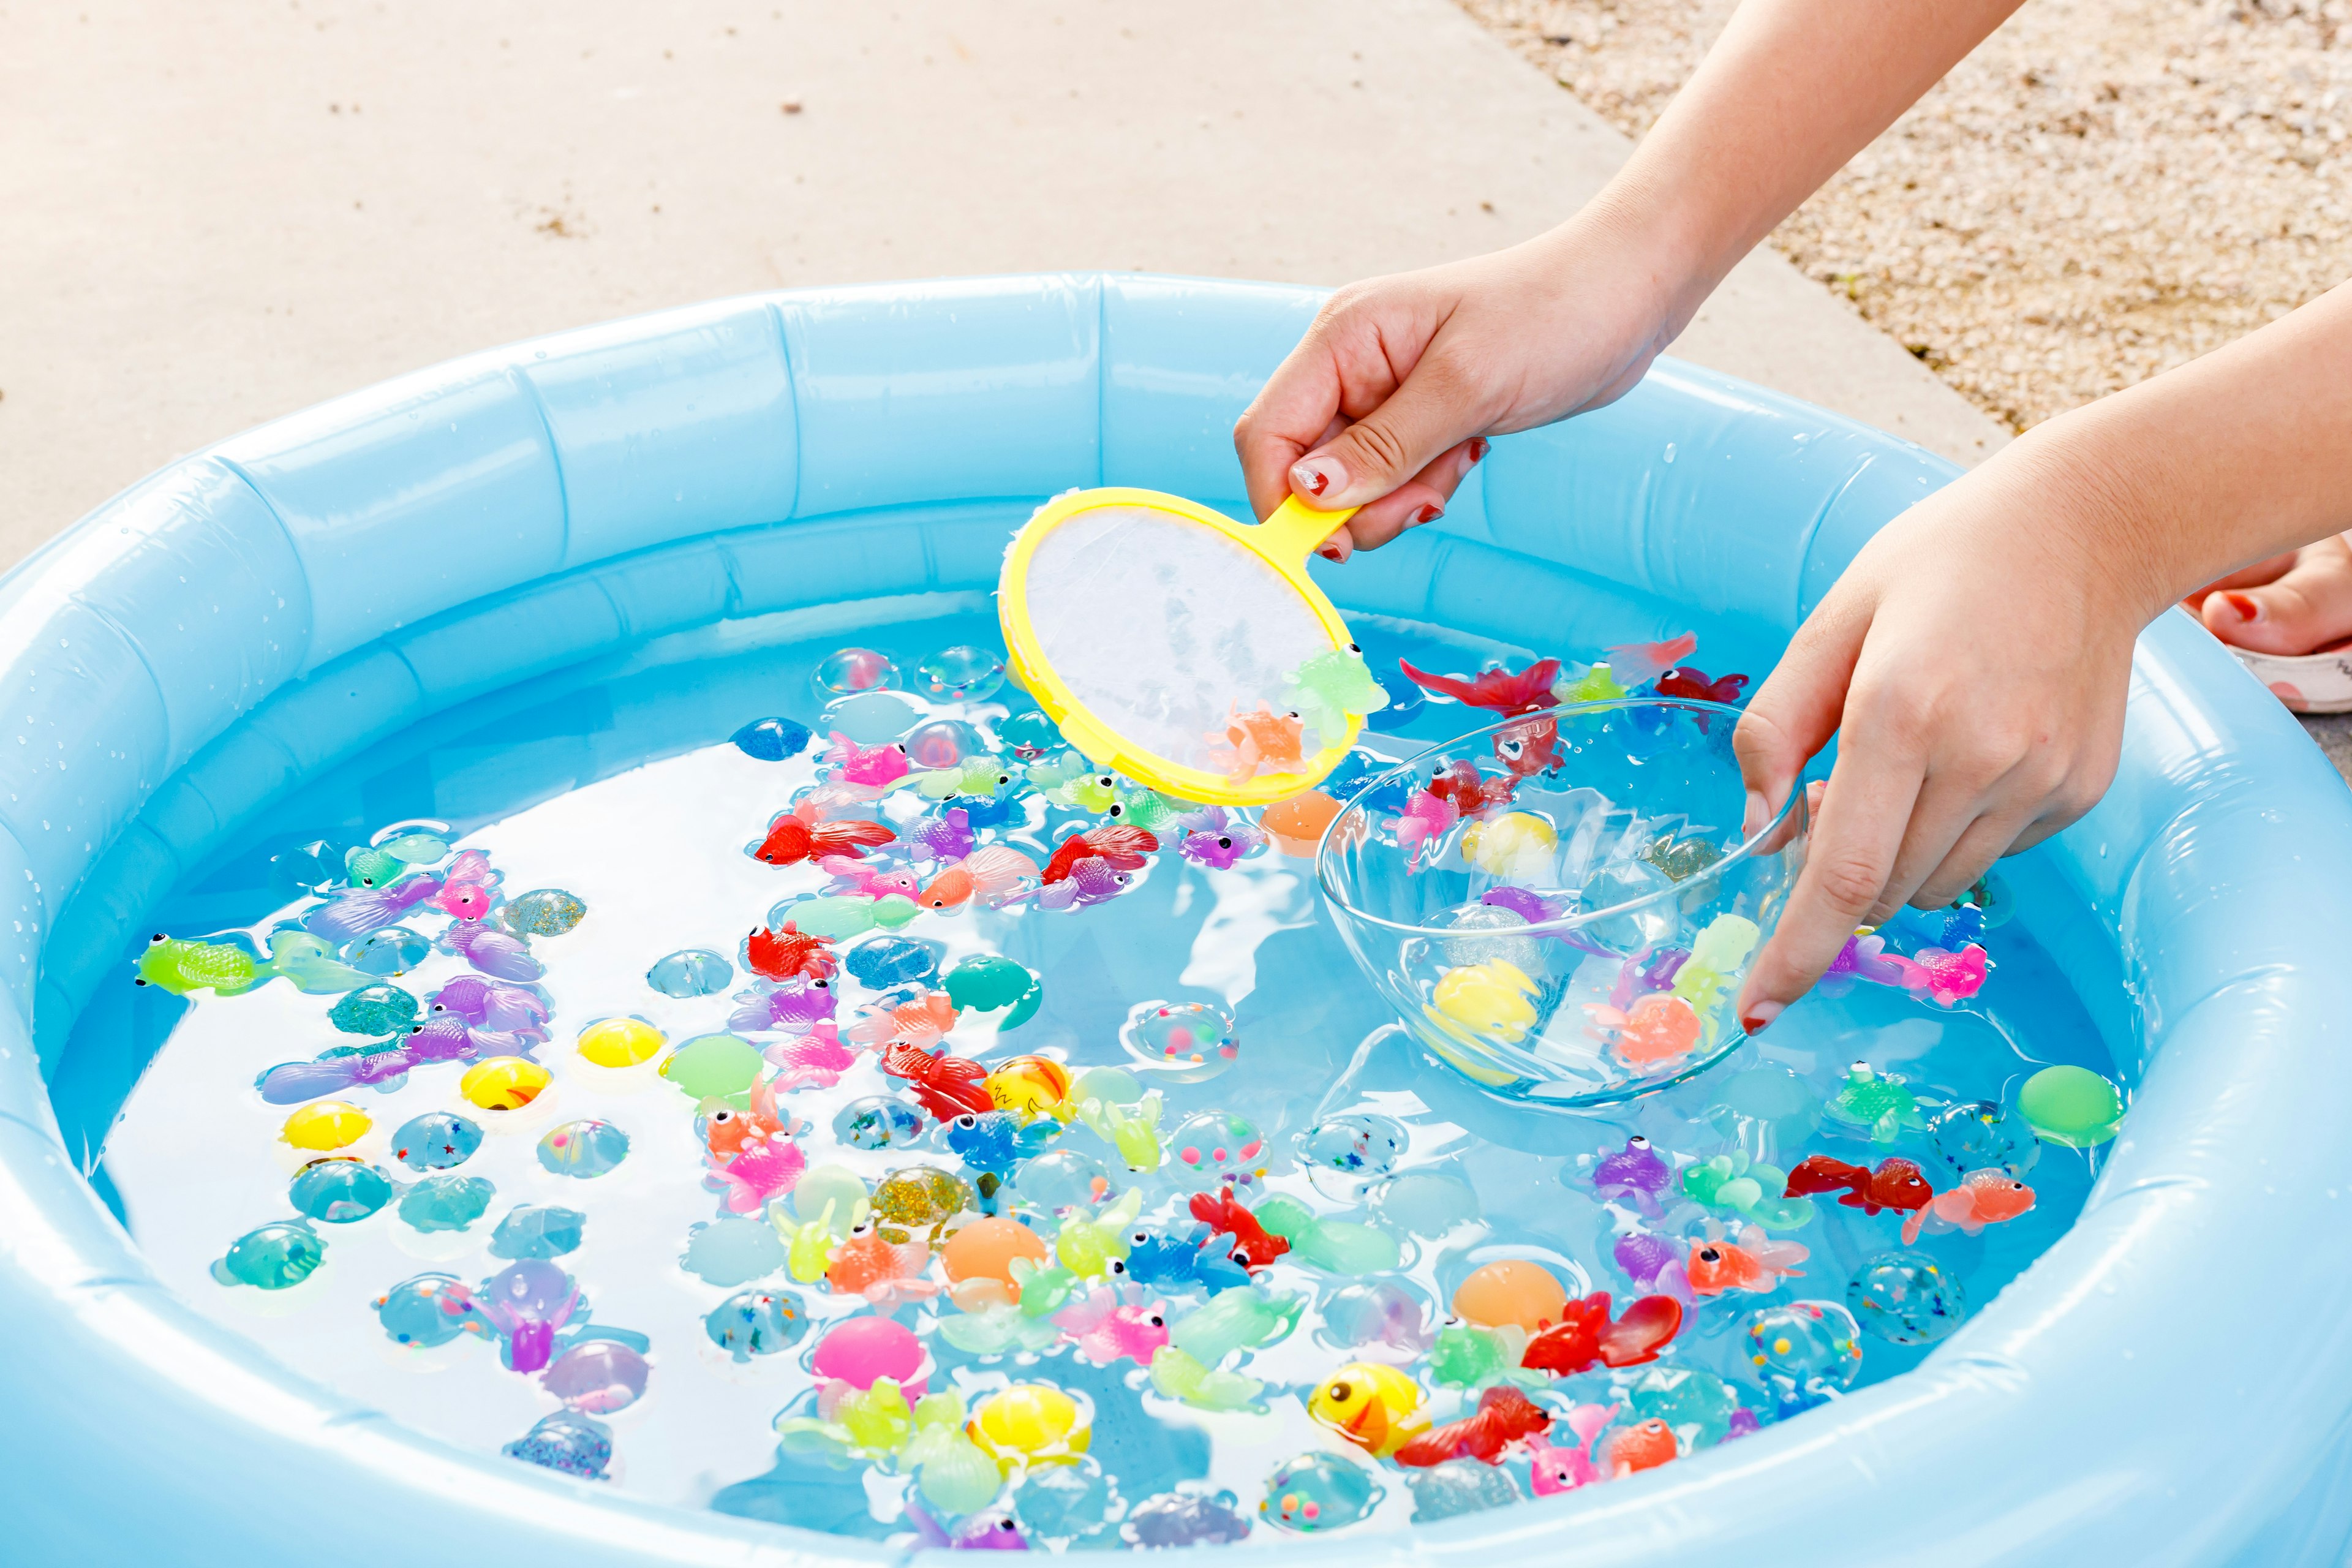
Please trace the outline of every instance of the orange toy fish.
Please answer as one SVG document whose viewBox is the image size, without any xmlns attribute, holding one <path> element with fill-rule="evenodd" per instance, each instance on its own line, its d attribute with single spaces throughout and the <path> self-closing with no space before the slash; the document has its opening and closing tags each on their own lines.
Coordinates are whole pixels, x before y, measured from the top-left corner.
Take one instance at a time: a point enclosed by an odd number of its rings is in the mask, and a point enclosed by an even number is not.
<svg viewBox="0 0 2352 1568">
<path fill-rule="evenodd" d="M 828 939 L 799 932 L 794 923 L 788 921 L 779 930 L 757 927 L 750 935 L 747 947 L 748 965 L 760 976 L 780 982 L 803 977 L 814 980 L 829 979 L 838 968 Z"/>
<path fill-rule="evenodd" d="M 1661 1418 L 1653 1417 L 1610 1433 L 1600 1446 L 1600 1469 L 1610 1479 L 1620 1479 L 1633 1473 L 1659 1467 L 1679 1457 L 1679 1447 L 1672 1428 Z"/>
<path fill-rule="evenodd" d="M 919 1238 L 895 1244 L 883 1239 L 870 1221 L 855 1226 L 850 1236 L 835 1249 L 825 1273 L 828 1288 L 835 1293 L 859 1295 L 881 1308 L 905 1300 L 924 1299 L 938 1294 L 943 1287 L 921 1277 L 930 1259 L 929 1247 Z"/>
<path fill-rule="evenodd" d="M 1664 993 L 1650 993 L 1634 1001 L 1630 1011 L 1622 1012 L 1605 1005 L 1586 1004 L 1596 1023 L 1612 1033 L 1611 1045 L 1628 1067 L 1643 1072 L 1666 1065 L 1686 1056 L 1698 1044 L 1701 1022 L 1687 1000 Z"/>
<path fill-rule="evenodd" d="M 1048 886 L 1067 879 L 1082 859 L 1101 858 L 1117 870 L 1136 870 L 1145 864 L 1144 855 L 1159 849 L 1159 840 L 1152 832 L 1138 826 L 1112 825 L 1074 834 L 1060 842 L 1043 872 L 1042 881 Z"/>
<path fill-rule="evenodd" d="M 1555 658 L 1539 660 L 1519 671 L 1486 670 L 1469 679 L 1427 673 L 1401 659 L 1400 668 L 1410 679 L 1428 689 L 1468 705 L 1494 710 L 1508 718 L 1557 705 L 1551 689 L 1559 675 L 1560 664 Z"/>
<path fill-rule="evenodd" d="M 777 1113 L 775 1079 L 755 1083 L 750 1094 L 750 1110 L 741 1111 L 722 1103 L 713 1107 L 705 1120 L 707 1146 L 711 1156 L 722 1160 L 730 1159 L 749 1147 L 781 1136 L 786 1131 L 785 1121 Z"/>
<path fill-rule="evenodd" d="M 934 1056 L 918 1046 L 903 1040 L 893 1040 L 882 1051 L 882 1067 L 887 1074 L 908 1080 L 917 1099 L 939 1121 L 947 1122 L 966 1112 L 982 1116 L 996 1109 L 984 1082 L 989 1069 L 976 1061 L 951 1056 Z"/>
<path fill-rule="evenodd" d="M 1210 753 L 1211 764 L 1226 770 L 1229 782 L 1241 784 L 1262 772 L 1293 771 L 1303 765 L 1302 746 L 1303 719 L 1295 711 L 1277 715 L 1262 700 L 1255 711 L 1244 714 L 1234 704 L 1229 710 L 1232 717 L 1222 736 L 1213 732 L 1210 741 L 1223 740 L 1225 746 Z"/>
<path fill-rule="evenodd" d="M 860 820 L 824 821 L 814 802 L 804 802 L 772 820 L 766 837 L 752 852 L 753 858 L 773 866 L 783 867 L 826 856 L 863 857 L 866 847 L 891 842 L 895 837 L 891 829 L 878 823 Z"/>
<path fill-rule="evenodd" d="M 871 1013 L 848 1029 L 846 1038 L 860 1045 L 878 1045 L 897 1040 L 925 1048 L 938 1042 L 955 1023 L 959 1013 L 945 992 L 933 992 L 887 1010 Z"/>
<path fill-rule="evenodd" d="M 981 847 L 939 872 L 918 894 L 918 903 L 933 910 L 957 909 L 976 899 L 984 903 L 992 903 L 1024 880 L 1040 875 L 1035 862 L 1022 852 L 1001 845 Z"/>
<path fill-rule="evenodd" d="M 1552 1415 L 1513 1387 L 1498 1386 L 1486 1389 L 1473 1415 L 1431 1430 L 1397 1449 L 1393 1457 L 1401 1466 L 1426 1468 L 1455 1458 L 1470 1458 L 1491 1465 L 1498 1462 L 1506 1447 L 1548 1432 Z"/>
<path fill-rule="evenodd" d="M 1762 1293 L 1772 1289 L 1781 1277 L 1801 1278 L 1802 1273 L 1793 1266 L 1808 1258 L 1810 1250 L 1798 1243 L 1772 1241 L 1760 1226 L 1742 1226 L 1735 1240 L 1725 1238 L 1720 1226 L 1710 1220 L 1706 1239 L 1696 1242 L 1685 1269 L 1692 1290 L 1699 1296 L 1716 1296 L 1735 1289 Z"/>
<path fill-rule="evenodd" d="M 1933 1197 L 1925 1207 L 1913 1212 L 1905 1222 L 1902 1234 L 1906 1246 L 1916 1241 L 1925 1222 L 1933 1219 L 1939 1230 L 1956 1226 L 1971 1237 L 1986 1226 L 2018 1217 L 2033 1207 L 2036 1196 L 2033 1189 L 2000 1169 L 1983 1169 L 1967 1173 L 1957 1186 Z"/>
</svg>

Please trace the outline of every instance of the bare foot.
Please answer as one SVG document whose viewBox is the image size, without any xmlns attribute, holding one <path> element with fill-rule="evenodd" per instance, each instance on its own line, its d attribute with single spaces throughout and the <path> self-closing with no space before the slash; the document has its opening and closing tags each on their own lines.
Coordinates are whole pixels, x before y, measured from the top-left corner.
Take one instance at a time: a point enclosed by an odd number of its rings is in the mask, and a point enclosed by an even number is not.
<svg viewBox="0 0 2352 1568">
<path fill-rule="evenodd" d="M 2352 637 L 2352 535 L 2337 535 L 2235 573 L 2189 597 L 2185 604 L 2219 639 L 2251 651 L 2288 656 L 2314 653 Z"/>
</svg>

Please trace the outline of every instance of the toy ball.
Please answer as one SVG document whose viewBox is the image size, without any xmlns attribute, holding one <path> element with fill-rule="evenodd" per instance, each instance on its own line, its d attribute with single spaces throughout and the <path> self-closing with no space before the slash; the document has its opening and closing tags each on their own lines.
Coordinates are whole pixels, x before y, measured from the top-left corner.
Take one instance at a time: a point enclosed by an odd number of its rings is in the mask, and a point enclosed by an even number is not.
<svg viewBox="0 0 2352 1568">
<path fill-rule="evenodd" d="M 1062 1063 L 1042 1056 L 1025 1055 L 1008 1059 L 990 1073 L 984 1084 L 996 1108 L 1024 1117 L 1050 1113 L 1066 1102 L 1072 1079 Z"/>
<path fill-rule="evenodd" d="M 589 1025 L 578 1037 L 577 1047 L 582 1057 L 596 1067 L 623 1068 L 642 1064 L 659 1053 L 667 1042 L 665 1035 L 654 1026 L 634 1017 L 608 1018 Z"/>
<path fill-rule="evenodd" d="M 1074 1463 L 1090 1442 L 1090 1415 L 1071 1395 L 1047 1384 L 1016 1384 L 989 1397 L 980 1405 L 967 1427 L 967 1436 L 1006 1467 L 1019 1460 L 1029 1465 Z"/>
<path fill-rule="evenodd" d="M 888 1318 L 862 1315 L 841 1321 L 824 1334 L 812 1357 L 812 1370 L 820 1377 L 867 1389 L 879 1378 L 890 1378 L 917 1397 L 925 1391 L 920 1376 L 927 1359 L 921 1342 L 910 1330 Z"/>
<path fill-rule="evenodd" d="M 1469 1275 L 1454 1291 L 1452 1300 L 1454 1315 L 1470 1323 L 1483 1327 L 1518 1326 L 1532 1334 L 1562 1320 L 1569 1297 L 1559 1280 L 1541 1265 L 1519 1259 L 1505 1259 L 1483 1265 Z"/>
<path fill-rule="evenodd" d="M 1966 1319 L 1969 1307 L 1958 1279 L 1924 1252 L 1899 1250 L 1875 1255 L 1865 1260 L 1848 1281 L 1845 1303 L 1864 1329 L 1879 1338 L 1902 1346 L 1935 1343 L 1956 1331 Z"/>
<path fill-rule="evenodd" d="M 1279 1467 L 1269 1478 L 1259 1514 L 1270 1523 L 1288 1531 L 1307 1533 L 1334 1530 L 1367 1518 L 1385 1492 L 1376 1478 L 1364 1468 L 1332 1453 L 1316 1453 L 1302 1456 Z"/>
<path fill-rule="evenodd" d="M 288 1117 L 281 1131 L 284 1140 L 295 1148 L 327 1152 L 346 1147 L 365 1134 L 373 1125 L 372 1119 L 357 1107 L 341 1100 L 321 1100 L 298 1109 Z"/>
<path fill-rule="evenodd" d="M 549 1070 L 533 1060 L 517 1057 L 497 1057 L 482 1060 L 467 1069 L 460 1080 L 459 1089 L 464 1098 L 478 1108 L 492 1110 L 514 1110 L 528 1106 L 541 1094 L 552 1079 Z"/>
<path fill-rule="evenodd" d="M 1024 1224 L 1006 1216 L 982 1218 L 961 1228 L 946 1243 L 941 1254 L 949 1280 L 954 1284 L 974 1279 L 990 1279 L 1013 1284 L 1012 1263 L 1021 1258 L 1042 1267 L 1049 1251 L 1044 1239 Z"/>
</svg>

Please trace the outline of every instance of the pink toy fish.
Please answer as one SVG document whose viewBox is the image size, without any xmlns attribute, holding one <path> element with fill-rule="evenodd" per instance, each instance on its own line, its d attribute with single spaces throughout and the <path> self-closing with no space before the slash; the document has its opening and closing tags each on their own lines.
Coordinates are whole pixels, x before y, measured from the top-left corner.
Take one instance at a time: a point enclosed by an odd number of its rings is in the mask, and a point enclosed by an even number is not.
<svg viewBox="0 0 2352 1568">
<path fill-rule="evenodd" d="M 1623 687 L 1633 689 L 1649 682 L 1685 661 L 1695 652 L 1698 642 L 1695 632 L 1686 632 L 1675 637 L 1659 642 L 1612 646 L 1604 649 L 1612 676 Z"/>
<path fill-rule="evenodd" d="M 1210 868 L 1227 869 L 1265 845 L 1265 837 L 1262 831 L 1218 805 L 1177 817 L 1177 826 L 1185 831 L 1179 851 L 1185 858 Z"/>
<path fill-rule="evenodd" d="M 959 1013 L 945 992 L 931 992 L 919 998 L 903 1003 L 885 1011 L 868 1011 L 847 1031 L 847 1038 L 855 1044 L 878 1046 L 899 1040 L 926 1049 L 940 1041 L 954 1025 Z"/>
<path fill-rule="evenodd" d="M 1601 1467 L 1592 1458 L 1592 1446 L 1618 1412 L 1615 1405 L 1580 1405 L 1563 1418 L 1577 1439 L 1573 1448 L 1555 1447 L 1549 1435 L 1539 1434 L 1528 1439 L 1528 1458 L 1535 1462 L 1528 1479 L 1534 1484 L 1537 1497 L 1553 1497 L 1601 1480 Z"/>
<path fill-rule="evenodd" d="M 1727 1239 L 1719 1224 L 1708 1221 L 1706 1239 L 1695 1243 L 1685 1270 L 1691 1289 L 1699 1296 L 1717 1296 L 1733 1289 L 1769 1293 L 1782 1277 L 1801 1278 L 1801 1271 L 1793 1267 L 1809 1258 L 1809 1249 L 1793 1242 L 1773 1242 L 1759 1226 L 1743 1226 L 1733 1239 Z"/>
<path fill-rule="evenodd" d="M 444 884 L 433 900 L 444 911 L 460 920 L 479 921 L 488 916 L 496 900 L 495 890 L 503 875 L 491 868 L 487 855 L 479 849 L 468 849 L 458 855 L 444 874 Z"/>
<path fill-rule="evenodd" d="M 1154 1352 L 1171 1340 L 1164 1308 L 1156 1303 L 1148 1306 L 1124 1301 L 1117 1289 L 1106 1287 L 1097 1289 L 1054 1313 L 1050 1320 L 1088 1361 L 1101 1367 L 1123 1358 L 1148 1366 Z"/>
<path fill-rule="evenodd" d="M 770 1137 L 747 1143 L 740 1152 L 723 1162 L 712 1155 L 712 1174 L 725 1186 L 725 1206 L 733 1214 L 759 1213 L 768 1201 L 793 1189 L 806 1168 L 806 1158 L 798 1145 L 784 1138 Z"/>
<path fill-rule="evenodd" d="M 800 1034 L 835 1018 L 838 996 L 828 980 L 803 980 L 782 984 L 765 984 L 735 994 L 738 1008 L 729 1016 L 729 1028 L 739 1031 L 763 1032 L 776 1028 Z"/>
<path fill-rule="evenodd" d="M 1229 707 L 1230 720 L 1223 731 L 1212 731 L 1206 739 L 1221 744 L 1208 753 L 1209 765 L 1225 771 L 1229 784 L 1240 784 L 1263 773 L 1295 771 L 1302 765 L 1303 721 L 1297 712 L 1276 714 L 1262 700 L 1254 712 L 1243 713 L 1235 703 Z"/>
<path fill-rule="evenodd" d="M 530 955 L 526 941 L 480 921 L 454 920 L 435 945 L 442 952 L 463 957 L 476 970 L 501 980 L 530 983 L 544 976 L 544 966 Z"/>
<path fill-rule="evenodd" d="M 1889 953 L 1887 960 L 1902 968 L 1904 986 L 1915 994 L 1927 996 L 1946 1008 L 1979 994 L 1988 975 L 1988 955 L 1982 947 L 1972 942 L 1955 954 L 1935 947 L 1922 948 L 1910 959 Z"/>
<path fill-rule="evenodd" d="M 1016 896 L 1024 884 L 1036 879 L 1041 875 L 1036 862 L 1025 854 L 1003 845 L 983 847 L 940 871 L 918 894 L 918 903 L 936 910 L 957 909 L 975 900 L 992 909 Z"/>
<path fill-rule="evenodd" d="M 884 789 L 910 773 L 912 763 L 904 746 L 894 742 L 863 748 L 837 731 L 830 734 L 832 743 L 821 760 L 834 765 L 837 781 L 875 790 Z"/>
<path fill-rule="evenodd" d="M 766 1059 L 780 1069 L 771 1084 L 779 1092 L 811 1087 L 830 1088 L 838 1083 L 841 1076 L 856 1062 L 856 1053 L 841 1042 L 832 1022 L 816 1023 L 805 1037 L 770 1044 L 762 1052 Z"/>
<path fill-rule="evenodd" d="M 922 879 L 909 869 L 882 870 L 844 857 L 828 857 L 820 861 L 820 868 L 836 879 L 826 890 L 831 894 L 862 896 L 874 900 L 895 894 L 913 899 L 922 889 Z"/>
<path fill-rule="evenodd" d="M 971 854 L 975 847 L 975 836 L 971 826 L 968 809 L 956 805 L 936 815 L 920 819 L 907 829 L 903 836 L 919 858 L 951 863 Z"/>
<path fill-rule="evenodd" d="M 1459 819 L 1460 813 L 1453 803 L 1424 789 L 1415 792 L 1393 825 L 1399 846 L 1408 853 L 1408 868 L 1413 868 L 1423 849 L 1442 839 Z"/>
<path fill-rule="evenodd" d="M 362 935 L 394 924 L 412 909 L 441 891 L 441 878 L 421 873 L 383 889 L 355 890 L 340 895 L 303 918 L 304 929 L 339 945 Z"/>
<path fill-rule="evenodd" d="M 1972 1237 L 1987 1226 L 2016 1218 L 2033 1207 L 2036 1196 L 2033 1189 L 2000 1169 L 1982 1169 L 1967 1173 L 1957 1186 L 1935 1196 L 1925 1207 L 1908 1215 L 1901 1235 L 1906 1247 L 1916 1242 L 1925 1223 L 1932 1222 L 1938 1231 L 1957 1228 Z"/>
</svg>

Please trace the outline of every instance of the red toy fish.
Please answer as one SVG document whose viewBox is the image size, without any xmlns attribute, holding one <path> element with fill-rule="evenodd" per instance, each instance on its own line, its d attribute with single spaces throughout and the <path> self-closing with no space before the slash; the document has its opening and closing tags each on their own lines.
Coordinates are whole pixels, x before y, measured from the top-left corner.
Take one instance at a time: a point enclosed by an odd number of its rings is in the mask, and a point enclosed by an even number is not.
<svg viewBox="0 0 2352 1568">
<path fill-rule="evenodd" d="M 1150 830 L 1129 826 L 1111 825 L 1072 835 L 1060 842 L 1043 872 L 1042 882 L 1048 886 L 1067 879 L 1080 861 L 1089 858 L 1101 858 L 1116 870 L 1135 870 L 1144 866 L 1144 854 L 1158 850 L 1160 842 Z"/>
<path fill-rule="evenodd" d="M 1190 1212 L 1197 1219 L 1212 1227 L 1212 1232 L 1230 1237 L 1234 1245 L 1227 1256 L 1249 1272 L 1265 1268 L 1290 1250 L 1290 1242 L 1265 1230 L 1249 1210 L 1237 1202 L 1229 1185 L 1215 1194 L 1197 1194 L 1190 1197 Z"/>
<path fill-rule="evenodd" d="M 1499 1386 L 1485 1390 L 1475 1412 L 1467 1417 L 1435 1427 L 1400 1447 L 1392 1457 L 1401 1466 L 1426 1468 L 1455 1458 L 1474 1458 L 1489 1465 L 1497 1463 L 1507 1447 L 1549 1431 L 1552 1415 L 1514 1387 Z"/>
<path fill-rule="evenodd" d="M 951 1056 L 936 1056 L 905 1040 L 894 1040 L 881 1052 L 881 1065 L 887 1073 L 908 1081 L 918 1100 L 940 1121 L 947 1122 L 962 1114 L 985 1115 L 997 1109 L 984 1084 L 989 1069 L 976 1061 Z"/>
<path fill-rule="evenodd" d="M 1916 1213 L 1926 1208 L 1936 1194 L 1914 1161 L 1895 1156 L 1882 1160 L 1874 1171 L 1823 1154 L 1806 1156 L 1789 1173 L 1783 1197 L 1796 1197 L 1843 1191 L 1838 1202 L 1844 1206 L 1858 1207 L 1874 1215 L 1886 1209 Z"/>
<path fill-rule="evenodd" d="M 1556 721 L 1549 717 L 1540 717 L 1508 725 L 1496 732 L 1492 742 L 1494 753 L 1517 778 L 1525 778 L 1558 769 L 1561 760 L 1557 751 L 1558 731 Z"/>
<path fill-rule="evenodd" d="M 1710 682 L 1702 670 L 1690 667 L 1678 667 L 1668 670 L 1657 679 L 1657 689 L 1662 696 L 1736 705 L 1751 678 L 1743 674 L 1727 674 Z"/>
<path fill-rule="evenodd" d="M 1660 1350 L 1675 1338 L 1683 1321 L 1682 1305 L 1669 1296 L 1647 1296 L 1629 1305 L 1621 1320 L 1611 1322 L 1611 1296 L 1605 1291 L 1568 1302 L 1561 1321 L 1530 1338 L 1521 1362 L 1522 1367 L 1571 1376 L 1598 1363 L 1614 1368 L 1641 1364 L 1655 1360 Z"/>
<path fill-rule="evenodd" d="M 891 842 L 896 835 L 883 824 L 862 820 L 820 821 L 813 805 L 806 804 L 774 818 L 763 841 L 752 852 L 753 858 L 779 868 L 828 856 L 863 857 L 866 847 Z"/>
<path fill-rule="evenodd" d="M 1459 760 L 1434 773 L 1427 792 L 1448 804 L 1462 816 L 1471 816 L 1491 805 L 1507 804 L 1512 800 L 1518 782 L 1515 775 L 1481 776 L 1475 763 Z"/>
<path fill-rule="evenodd" d="M 1558 659 L 1546 658 L 1518 671 L 1486 670 L 1469 679 L 1427 673 L 1401 659 L 1399 668 L 1410 679 L 1425 689 L 1470 705 L 1513 716 L 1557 705 L 1551 689 L 1560 671 Z"/>
<path fill-rule="evenodd" d="M 747 942 L 748 964 L 757 975 L 778 982 L 804 977 L 813 980 L 829 979 L 838 968 L 828 939 L 799 932 L 793 923 L 788 921 L 780 930 L 754 928 Z"/>
</svg>

